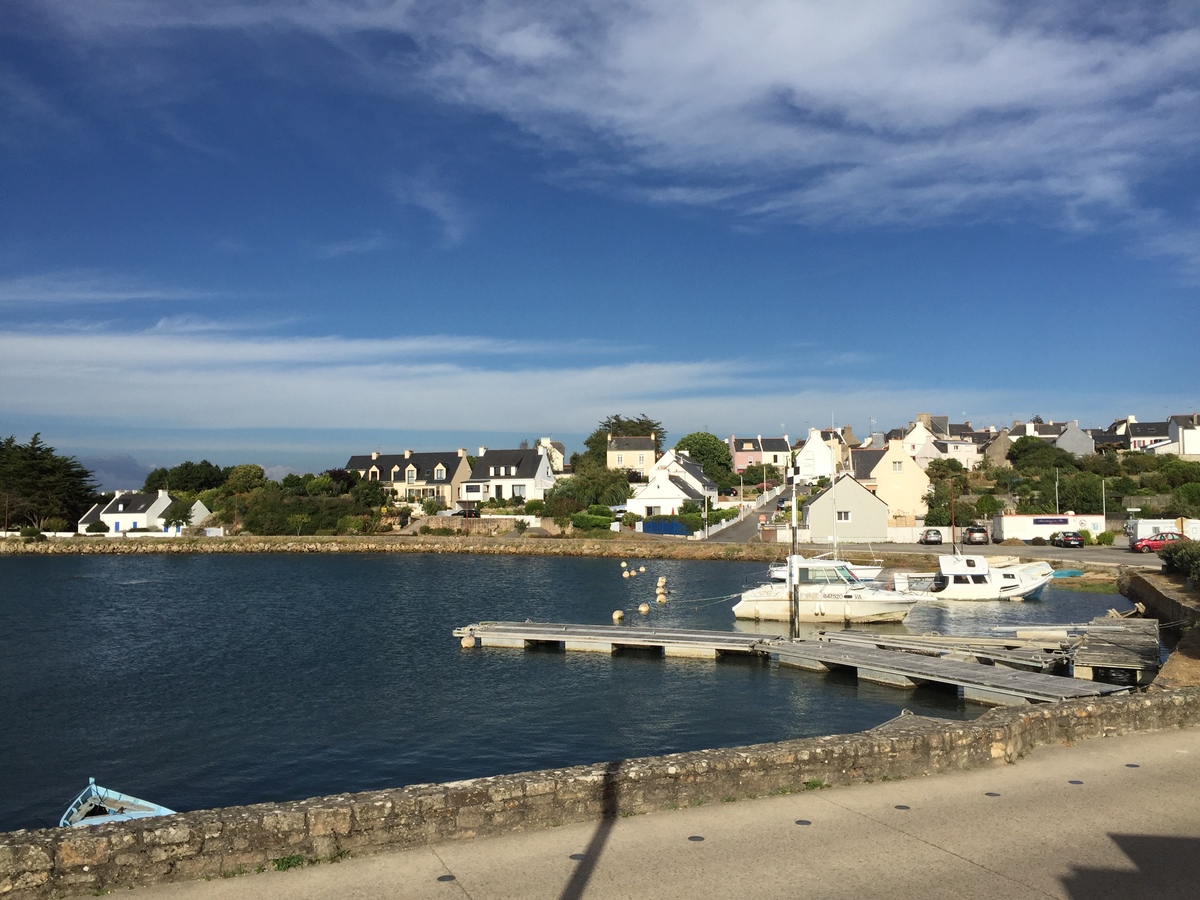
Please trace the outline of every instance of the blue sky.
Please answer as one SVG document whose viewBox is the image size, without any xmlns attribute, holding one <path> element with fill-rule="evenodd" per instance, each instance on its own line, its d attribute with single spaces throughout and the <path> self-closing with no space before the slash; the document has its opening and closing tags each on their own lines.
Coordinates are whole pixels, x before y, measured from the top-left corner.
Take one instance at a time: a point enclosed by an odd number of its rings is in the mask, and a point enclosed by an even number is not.
<svg viewBox="0 0 1200 900">
<path fill-rule="evenodd" d="M 361 451 L 502 446 L 549 433 L 573 449 L 609 413 L 660 418 L 674 438 L 691 431 L 801 435 L 810 425 L 901 426 L 921 411 L 1000 425 L 1037 414 L 1095 427 L 1132 412 L 1145 421 L 1196 409 L 1200 240 L 1200 7 L 1187 3 L 1044 4 L 889 0 L 838 2 L 630 0 L 620 3 L 333 0 L 6 0 L 0 42 L 0 432 L 26 438 L 36 430 L 61 451 L 144 467 L 200 458 L 316 471 Z"/>
</svg>

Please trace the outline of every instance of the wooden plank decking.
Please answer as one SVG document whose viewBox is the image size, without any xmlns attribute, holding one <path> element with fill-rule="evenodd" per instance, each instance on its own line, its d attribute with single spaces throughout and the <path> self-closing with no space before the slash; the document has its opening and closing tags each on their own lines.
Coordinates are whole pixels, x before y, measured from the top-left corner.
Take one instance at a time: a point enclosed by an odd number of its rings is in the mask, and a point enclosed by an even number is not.
<svg viewBox="0 0 1200 900">
<path fill-rule="evenodd" d="M 549 644 L 565 651 L 617 653 L 626 648 L 657 650 L 667 657 L 713 658 L 729 653 L 759 655 L 775 658 L 780 664 L 822 672 L 834 668 L 855 668 L 860 679 L 907 689 L 931 682 L 960 687 L 966 699 L 991 704 L 1009 704 L 1098 696 L 1130 689 L 1125 686 L 1108 685 L 972 662 L 936 658 L 899 650 L 819 641 L 790 641 L 763 634 L 625 626 L 519 622 L 483 622 L 454 629 L 453 634 L 467 646 L 523 648 Z"/>
</svg>

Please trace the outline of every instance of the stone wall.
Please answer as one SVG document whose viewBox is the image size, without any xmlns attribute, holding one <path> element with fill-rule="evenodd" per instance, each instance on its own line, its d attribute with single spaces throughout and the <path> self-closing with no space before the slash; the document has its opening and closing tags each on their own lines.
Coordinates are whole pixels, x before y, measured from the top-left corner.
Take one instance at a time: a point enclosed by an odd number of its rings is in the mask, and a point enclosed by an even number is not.
<svg viewBox="0 0 1200 900">
<path fill-rule="evenodd" d="M 680 754 L 358 794 L 346 794 L 294 802 L 191 812 L 162 818 L 98 826 L 20 831 L 0 835 L 0 897 L 36 898 L 106 891 L 139 885 L 236 874 L 292 864 L 542 828 L 550 826 L 814 788 L 1015 762 L 1034 747 L 1127 733 L 1200 725 L 1200 689 L 1192 687 L 1033 707 L 1008 707 L 992 710 L 973 722 L 953 723 L 905 715 L 869 732 Z"/>
</svg>

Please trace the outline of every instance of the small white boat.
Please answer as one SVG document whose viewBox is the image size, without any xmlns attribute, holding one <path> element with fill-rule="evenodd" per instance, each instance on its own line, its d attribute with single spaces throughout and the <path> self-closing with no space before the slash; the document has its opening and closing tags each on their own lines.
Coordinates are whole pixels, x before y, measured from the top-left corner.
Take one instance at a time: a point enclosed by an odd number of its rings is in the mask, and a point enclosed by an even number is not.
<svg viewBox="0 0 1200 900">
<path fill-rule="evenodd" d="M 830 555 L 825 555 L 809 558 L 799 554 L 793 554 L 788 557 L 793 569 L 793 577 L 799 582 L 796 572 L 801 568 L 813 569 L 823 567 L 831 570 L 844 566 L 858 581 L 870 581 L 878 577 L 884 567 L 880 565 L 871 565 L 846 562 Z M 788 561 L 770 564 L 769 569 L 769 577 L 776 581 L 787 581 Z"/>
<path fill-rule="evenodd" d="M 901 622 L 920 598 L 857 579 L 845 565 L 800 567 L 793 571 L 797 596 L 797 622 L 836 622 L 849 624 L 875 622 Z M 774 582 L 746 590 L 732 609 L 736 619 L 791 621 L 792 603 L 786 583 Z"/>
<path fill-rule="evenodd" d="M 944 555 L 939 557 L 939 570 L 935 573 L 894 573 L 894 585 L 898 591 L 913 592 L 932 598 L 951 600 L 1020 600 L 1037 597 L 1054 576 L 1053 566 L 1043 561 L 1023 563 L 1015 557 L 1001 557 L 991 558 L 975 555 Z"/>
<path fill-rule="evenodd" d="M 94 778 L 89 778 L 88 786 L 78 795 L 61 817 L 59 825 L 64 827 L 124 821 L 173 814 L 175 810 L 96 785 Z"/>
</svg>

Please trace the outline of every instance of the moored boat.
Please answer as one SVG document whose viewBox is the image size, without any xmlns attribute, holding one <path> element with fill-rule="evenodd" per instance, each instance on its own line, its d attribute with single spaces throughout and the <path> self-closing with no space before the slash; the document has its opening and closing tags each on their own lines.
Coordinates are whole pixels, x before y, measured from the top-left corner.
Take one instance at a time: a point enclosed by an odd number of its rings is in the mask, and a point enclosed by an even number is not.
<svg viewBox="0 0 1200 900">
<path fill-rule="evenodd" d="M 857 623 L 902 621 L 920 597 L 889 589 L 857 579 L 844 564 L 834 565 L 801 566 L 793 570 L 796 621 Z M 733 606 L 734 618 L 777 621 L 791 621 L 793 604 L 787 583 L 773 582 L 744 591 L 739 602 Z"/>
<path fill-rule="evenodd" d="M 173 814 L 175 811 L 160 805 L 99 786 L 90 777 L 88 785 L 69 806 L 61 818 L 59 825 L 64 827 L 124 821 Z"/>
<path fill-rule="evenodd" d="M 882 565 L 852 563 L 838 559 L 834 556 L 826 555 L 815 557 L 808 557 L 798 554 L 794 554 L 787 557 L 792 566 L 794 575 L 802 567 L 812 569 L 822 567 L 830 570 L 845 566 L 858 581 L 872 581 L 882 572 Z M 787 581 L 788 561 L 770 564 L 769 575 L 774 581 Z"/>
<path fill-rule="evenodd" d="M 983 555 L 940 555 L 938 572 L 932 573 L 895 573 L 893 580 L 897 591 L 914 592 L 932 598 L 951 600 L 1023 600 L 1037 597 L 1054 576 L 1053 567 L 1047 562 L 1039 561 L 1024 563 L 1014 557 L 987 558 Z"/>
</svg>

